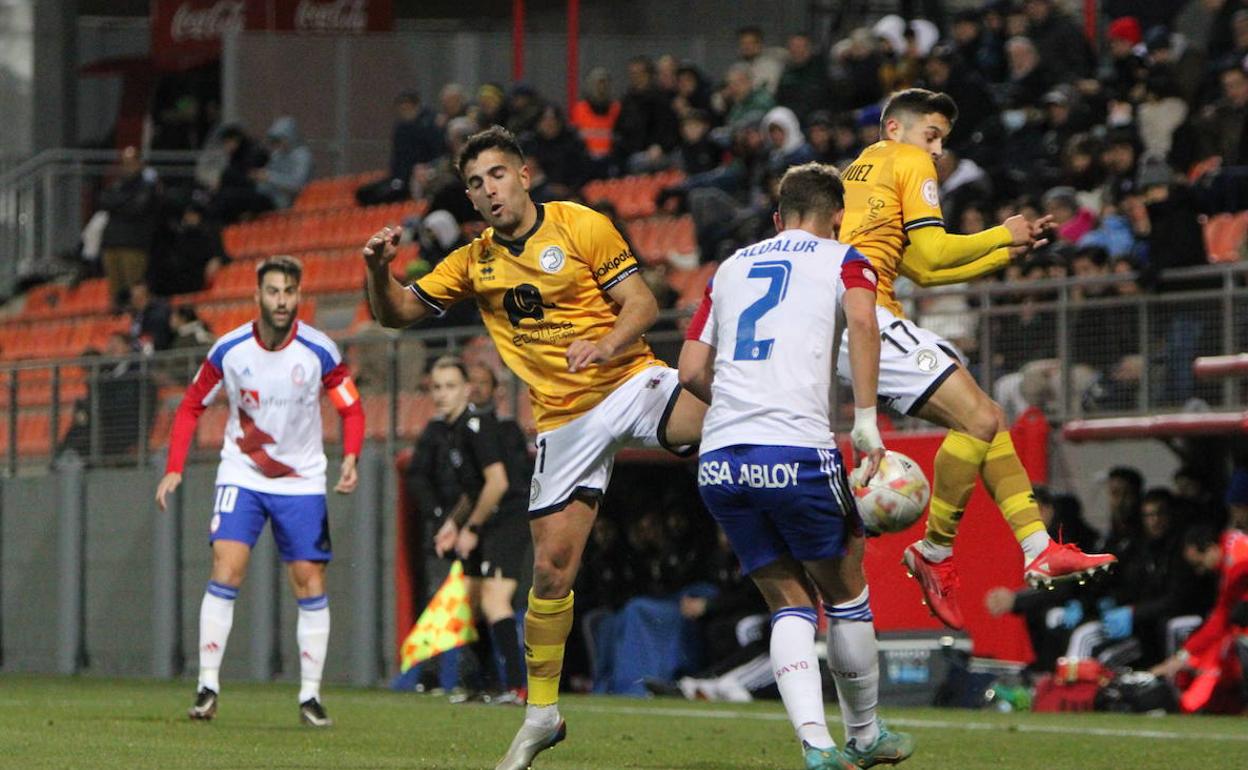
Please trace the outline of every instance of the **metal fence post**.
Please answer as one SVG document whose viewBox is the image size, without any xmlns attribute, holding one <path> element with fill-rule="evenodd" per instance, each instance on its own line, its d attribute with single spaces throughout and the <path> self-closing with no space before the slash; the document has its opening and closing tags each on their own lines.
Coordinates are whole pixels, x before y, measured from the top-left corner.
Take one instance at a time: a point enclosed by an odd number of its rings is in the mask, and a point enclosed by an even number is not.
<svg viewBox="0 0 1248 770">
<path fill-rule="evenodd" d="M 153 519 L 152 556 L 153 560 L 152 637 L 152 675 L 159 678 L 171 678 L 181 673 L 185 662 L 181 640 L 182 603 L 181 598 L 181 535 L 184 507 L 184 495 L 180 486 L 170 497 L 166 512 L 153 505 Z M 163 468 L 163 458 L 155 457 L 152 461 L 162 461 L 159 466 Z"/>
<path fill-rule="evenodd" d="M 1235 346 L 1234 309 L 1233 303 L 1234 297 L 1234 273 L 1227 272 L 1223 275 L 1222 286 L 1222 334 L 1223 342 L 1221 352 L 1227 356 L 1236 353 Z M 1224 406 L 1231 406 L 1234 402 L 1237 382 L 1237 378 L 1231 377 L 1225 377 L 1222 384 L 1222 397 Z"/>
<path fill-rule="evenodd" d="M 51 389 L 52 393 L 50 408 L 50 459 L 54 463 L 59 439 L 60 409 L 60 395 L 61 391 L 60 380 L 61 368 L 59 364 L 52 367 Z"/>
<path fill-rule="evenodd" d="M 58 500 L 57 510 L 58 516 L 58 618 L 57 671 L 64 674 L 76 674 L 86 663 L 84 624 L 85 556 L 83 519 L 85 486 L 84 464 L 76 453 L 70 453 L 57 464 Z"/>
<path fill-rule="evenodd" d="M 252 678 L 259 681 L 269 681 L 281 668 L 277 631 L 280 608 L 277 595 L 280 582 L 277 578 L 279 567 L 273 537 L 261 537 L 253 548 L 248 576 L 253 607 L 250 653 Z"/>
<path fill-rule="evenodd" d="M 9 477 L 16 476 L 18 464 L 18 369 L 10 369 L 9 376 L 8 423 L 7 427 L 9 440 L 7 461 Z"/>
<path fill-rule="evenodd" d="M 359 461 L 359 485 L 356 491 L 354 522 L 354 548 L 352 570 L 352 639 L 351 682 L 358 686 L 370 686 L 377 682 L 380 674 L 379 625 L 380 621 L 379 604 L 380 586 L 379 511 L 383 497 L 381 485 L 384 476 L 382 466 L 383 458 L 374 447 L 366 444 Z"/>
<path fill-rule="evenodd" d="M 1064 285 L 1059 289 L 1056 326 L 1057 340 L 1056 350 L 1061 376 L 1061 383 L 1058 402 L 1060 419 L 1064 421 L 1071 417 L 1071 374 L 1070 370 L 1069 321 L 1070 304 L 1068 287 Z"/>
<path fill-rule="evenodd" d="M 1148 410 L 1151 398 L 1151 379 L 1152 375 L 1151 356 L 1151 343 L 1149 325 L 1149 300 L 1147 296 L 1141 298 L 1139 318 L 1140 353 L 1142 361 L 1142 369 L 1139 393 L 1139 410 L 1144 413 Z"/>
</svg>

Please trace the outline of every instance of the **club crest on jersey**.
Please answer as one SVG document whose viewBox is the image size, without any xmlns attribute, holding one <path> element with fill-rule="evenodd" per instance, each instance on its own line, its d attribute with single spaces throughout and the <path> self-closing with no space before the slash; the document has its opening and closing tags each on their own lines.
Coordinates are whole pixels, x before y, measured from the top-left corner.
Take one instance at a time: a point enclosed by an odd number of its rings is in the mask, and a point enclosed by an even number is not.
<svg viewBox="0 0 1248 770">
<path fill-rule="evenodd" d="M 293 384 L 297 386 L 301 386 L 305 384 L 307 380 L 307 373 L 302 364 L 296 364 L 292 370 L 291 375 Z"/>
<path fill-rule="evenodd" d="M 542 269 L 547 273 L 556 273 L 563 267 L 565 260 L 565 253 L 558 245 L 552 245 L 543 251 L 539 259 L 539 263 Z"/>
<path fill-rule="evenodd" d="M 557 305 L 545 303 L 539 289 L 531 284 L 520 284 L 507 290 L 503 298 L 503 306 L 513 327 L 518 327 L 523 319 L 531 319 L 539 321 L 544 318 L 544 309 L 554 309 Z"/>
<path fill-rule="evenodd" d="M 541 485 L 536 479 L 530 480 L 530 504 L 532 505 L 537 501 L 541 494 Z"/>
<path fill-rule="evenodd" d="M 240 401 L 242 406 L 253 409 L 258 409 L 260 406 L 260 398 L 259 391 L 245 388 L 240 388 Z"/>
<path fill-rule="evenodd" d="M 925 373 L 933 372 L 938 367 L 938 358 L 934 351 L 927 349 L 920 349 L 916 354 L 916 364 L 919 370 Z"/>
<path fill-rule="evenodd" d="M 921 185 L 921 193 L 925 202 L 932 206 L 939 205 L 938 187 L 936 181 L 932 179 L 928 179 Z"/>
</svg>

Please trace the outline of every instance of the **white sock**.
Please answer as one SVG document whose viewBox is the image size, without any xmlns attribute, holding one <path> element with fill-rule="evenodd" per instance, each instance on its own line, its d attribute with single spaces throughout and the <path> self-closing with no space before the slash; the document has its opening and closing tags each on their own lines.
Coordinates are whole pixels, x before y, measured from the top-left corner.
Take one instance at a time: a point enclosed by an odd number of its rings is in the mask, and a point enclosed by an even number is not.
<svg viewBox="0 0 1248 770">
<path fill-rule="evenodd" d="M 320 700 L 320 687 L 327 651 L 330 632 L 330 617 L 327 595 L 322 594 L 318 596 L 298 599 L 299 606 L 296 633 L 300 656 L 301 687 L 298 698 L 300 703 L 314 698 Z"/>
<path fill-rule="evenodd" d="M 1040 530 L 1025 537 L 1020 544 L 1024 554 L 1025 563 L 1029 564 L 1041 554 L 1051 544 L 1051 539 L 1046 530 Z"/>
<path fill-rule="evenodd" d="M 925 538 L 918 542 L 916 547 L 923 556 L 930 562 L 937 563 L 944 561 L 952 556 L 952 546 L 944 546 L 936 544 Z"/>
<path fill-rule="evenodd" d="M 539 705 L 527 704 L 526 709 L 525 722 L 537 726 L 545 728 L 554 728 L 559 724 L 560 716 L 557 704 Z"/>
<path fill-rule="evenodd" d="M 220 693 L 219 674 L 232 624 L 235 602 L 239 588 L 209 581 L 201 605 L 199 635 L 199 662 L 198 689 L 206 688 Z"/>
<path fill-rule="evenodd" d="M 816 748 L 826 749 L 836 745 L 827 728 L 823 699 L 821 675 L 814 649 L 817 614 L 812 607 L 785 607 L 773 613 L 770 646 L 771 665 L 786 710 L 799 739 Z"/>
<path fill-rule="evenodd" d="M 824 609 L 829 623 L 827 636 L 828 664 L 834 678 L 847 740 L 856 740 L 859 747 L 866 747 L 875 742 L 879 735 L 876 715 L 879 679 L 878 648 L 869 601 L 869 591 L 865 588 L 859 596 L 845 603 L 834 605 L 825 604 Z"/>
</svg>

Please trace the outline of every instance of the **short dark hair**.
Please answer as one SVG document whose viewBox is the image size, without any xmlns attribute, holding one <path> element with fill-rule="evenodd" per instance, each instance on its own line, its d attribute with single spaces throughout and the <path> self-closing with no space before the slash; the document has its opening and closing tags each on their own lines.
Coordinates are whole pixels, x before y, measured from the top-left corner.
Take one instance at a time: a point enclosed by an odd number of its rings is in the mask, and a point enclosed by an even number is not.
<svg viewBox="0 0 1248 770">
<path fill-rule="evenodd" d="M 451 355 L 444 355 L 435 360 L 430 368 L 431 373 L 436 370 L 449 368 L 458 370 L 466 383 L 469 379 L 468 370 L 463 360 L 457 356 Z"/>
<path fill-rule="evenodd" d="M 811 214 L 822 216 L 830 216 L 844 207 L 844 186 L 838 171 L 834 166 L 812 162 L 788 168 L 780 180 L 778 208 L 782 219 L 793 217 L 801 218 Z"/>
<path fill-rule="evenodd" d="M 296 284 L 301 283 L 303 268 L 302 263 L 295 257 L 288 255 L 275 255 L 264 260 L 256 267 L 257 279 L 257 286 L 261 285 L 266 274 L 274 271 L 284 274 Z"/>
<path fill-rule="evenodd" d="M 901 115 L 921 116 L 933 113 L 941 114 L 952 124 L 956 122 L 958 115 L 958 109 L 953 99 L 947 94 L 920 88 L 910 88 L 895 93 L 889 97 L 881 114 L 880 125 L 882 132 L 889 117 L 900 119 Z"/>
<path fill-rule="evenodd" d="M 761 27 L 754 25 L 748 25 L 738 28 L 736 31 L 737 38 L 748 36 L 752 36 L 762 40 L 764 36 Z"/>
<path fill-rule="evenodd" d="M 1168 516 L 1173 514 L 1173 507 L 1175 503 L 1175 496 L 1171 490 L 1165 487 L 1155 487 L 1148 490 L 1143 497 L 1141 501 L 1141 507 L 1150 503 L 1156 503 L 1160 505 L 1160 512 Z"/>
<path fill-rule="evenodd" d="M 1207 524 L 1195 524 L 1188 528 L 1184 535 L 1183 542 L 1185 547 L 1191 547 L 1203 552 L 1219 542 L 1219 533 L 1211 526 Z"/>
<path fill-rule="evenodd" d="M 1119 479 L 1126 482 L 1136 490 L 1137 495 L 1142 494 L 1144 485 L 1143 475 L 1136 469 L 1128 466 L 1115 466 L 1108 471 L 1107 477 L 1110 479 Z"/>
<path fill-rule="evenodd" d="M 525 159 L 524 153 L 516 138 L 511 132 L 499 125 L 495 125 L 469 136 L 456 162 L 457 168 L 463 179 L 467 163 L 475 159 L 483 152 L 490 149 L 496 149 L 514 156 L 523 163 Z"/>
</svg>

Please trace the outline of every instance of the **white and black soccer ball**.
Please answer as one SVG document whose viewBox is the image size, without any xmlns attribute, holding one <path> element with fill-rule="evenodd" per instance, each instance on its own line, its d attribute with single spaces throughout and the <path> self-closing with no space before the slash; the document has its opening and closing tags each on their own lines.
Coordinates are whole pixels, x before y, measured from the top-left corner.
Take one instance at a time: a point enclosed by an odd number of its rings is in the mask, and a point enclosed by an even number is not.
<svg viewBox="0 0 1248 770">
<path fill-rule="evenodd" d="M 876 533 L 894 533 L 907 529 L 920 518 L 929 501 L 931 492 L 929 481 L 916 461 L 899 452 L 887 449 L 877 472 L 865 486 L 861 482 L 866 460 L 850 474 L 851 487 L 854 493 L 859 514 L 867 530 Z"/>
</svg>

